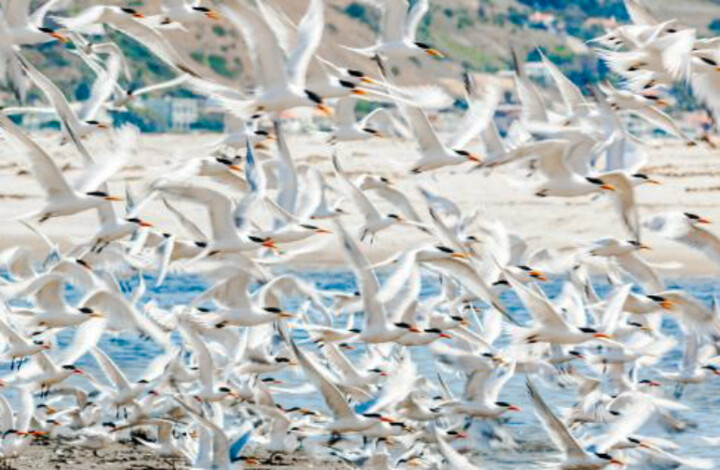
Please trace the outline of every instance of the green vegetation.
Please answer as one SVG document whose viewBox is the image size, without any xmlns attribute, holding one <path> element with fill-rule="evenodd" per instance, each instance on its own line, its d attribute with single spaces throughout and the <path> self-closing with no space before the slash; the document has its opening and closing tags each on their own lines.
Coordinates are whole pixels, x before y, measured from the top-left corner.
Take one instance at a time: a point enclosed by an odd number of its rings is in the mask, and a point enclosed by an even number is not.
<svg viewBox="0 0 720 470">
<path fill-rule="evenodd" d="M 710 23 L 708 27 L 711 32 L 718 34 L 720 33 L 720 18 L 716 18 Z"/>
</svg>

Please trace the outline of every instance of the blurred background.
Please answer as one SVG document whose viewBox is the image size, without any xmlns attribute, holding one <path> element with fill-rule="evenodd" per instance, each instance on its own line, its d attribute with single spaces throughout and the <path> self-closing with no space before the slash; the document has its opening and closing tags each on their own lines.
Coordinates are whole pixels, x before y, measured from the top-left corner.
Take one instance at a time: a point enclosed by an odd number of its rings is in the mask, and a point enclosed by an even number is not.
<svg viewBox="0 0 720 470">
<path fill-rule="evenodd" d="M 417 39 L 430 44 L 447 55 L 449 60 L 419 59 L 401 76 L 397 67 L 390 70 L 401 84 L 431 84 L 443 87 L 456 100 L 455 107 L 462 107 L 462 72 L 470 72 L 481 86 L 484 81 L 492 81 L 503 89 L 504 95 L 499 115 L 501 129 L 504 113 L 511 119 L 515 102 L 513 94 L 511 46 L 519 51 L 526 72 L 541 86 L 550 82 L 545 67 L 533 63 L 538 57 L 538 47 L 575 82 L 583 88 L 589 83 L 611 78 L 608 71 L 595 56 L 590 39 L 628 19 L 622 0 L 431 0 L 431 8 L 421 25 Z M 183 88 L 177 88 L 155 95 L 148 95 L 130 104 L 130 109 L 109 112 L 116 125 L 129 120 L 146 132 L 222 131 L 225 126 L 223 114 L 213 102 L 202 98 Z M 253 84 L 252 66 L 241 38 L 225 20 L 203 22 L 169 33 L 174 45 L 198 62 L 210 77 L 225 84 L 247 88 Z M 326 27 L 320 51 L 321 56 L 340 65 L 372 72 L 375 66 L 370 61 L 344 49 L 340 46 L 364 47 L 372 44 L 378 29 L 379 11 L 372 1 L 326 0 Z M 72 53 L 73 45 L 49 44 L 25 50 L 30 60 L 55 81 L 72 101 L 82 101 L 88 97 L 95 75 Z M 700 36 L 720 35 L 720 0 L 649 0 L 645 3 L 662 19 L 677 18 L 682 25 L 696 28 Z M 131 64 L 132 74 L 130 89 L 170 79 L 174 74 L 142 46 L 123 35 L 108 28 L 107 34 L 122 47 Z M 673 91 L 677 101 L 671 112 L 686 128 L 695 128 L 709 120 L 708 115 L 682 86 Z M 307 0 L 262 0 L 281 8 L 292 20 L 298 21 L 307 7 Z M 26 127 L 42 129 L 59 126 L 52 114 L 34 113 L 18 117 Z M 91 0 L 64 0 L 49 16 L 71 16 L 98 2 Z M 103 0 L 102 3 L 131 6 L 148 15 L 159 12 L 160 0 L 128 1 Z M 29 103 L 42 100 L 36 89 L 30 96 Z M 368 112 L 372 104 L 358 106 L 358 113 Z M 9 93 L 2 96 L 5 106 L 14 100 Z"/>
</svg>

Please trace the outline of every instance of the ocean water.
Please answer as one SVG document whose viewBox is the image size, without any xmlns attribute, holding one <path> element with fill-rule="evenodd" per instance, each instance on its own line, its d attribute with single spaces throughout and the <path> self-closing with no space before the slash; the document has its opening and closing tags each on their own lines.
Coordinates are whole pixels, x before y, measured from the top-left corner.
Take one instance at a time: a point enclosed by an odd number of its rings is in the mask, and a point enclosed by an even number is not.
<svg viewBox="0 0 720 470">
<path fill-rule="evenodd" d="M 507 414 L 503 426 L 519 446 L 519 450 L 506 450 L 489 447 L 487 438 L 482 434 L 483 424 L 475 424 L 470 430 L 469 439 L 456 441 L 455 447 L 473 449 L 477 463 L 491 464 L 493 468 L 531 468 L 542 463 L 553 462 L 558 456 L 534 415 L 532 405 L 526 394 L 523 376 L 515 376 L 502 390 L 499 399 L 522 406 L 522 412 Z M 668 438 L 681 446 L 680 455 L 716 459 L 720 469 L 720 448 L 704 444 L 697 436 L 720 436 L 720 377 L 713 377 L 703 384 L 686 386 L 681 402 L 691 407 L 690 411 L 679 412 L 678 416 L 692 425 L 687 432 L 670 434 L 661 427 L 652 425 L 641 428 L 639 434 Z M 123 370 L 131 381 L 140 377 L 150 360 L 162 351 L 152 341 L 144 341 L 134 335 L 126 334 L 115 338 L 103 337 L 101 346 Z M 153 277 L 146 276 L 147 291 L 141 302 L 153 300 L 162 308 L 185 304 L 208 287 L 207 282 L 197 276 L 168 276 L 163 285 L 155 289 Z M 348 271 L 313 271 L 294 273 L 322 289 L 352 292 L 356 290 L 354 276 Z M 684 278 L 667 281 L 668 288 L 677 288 L 686 290 L 708 305 L 712 304 L 714 294 L 720 294 L 720 285 L 715 278 Z M 673 351 L 651 368 L 644 368 L 638 376 L 663 381 L 656 369 L 676 371 L 683 355 L 681 340 Z M 321 411 L 327 411 L 319 393 L 296 395 L 277 393 L 276 401 L 286 407 L 298 405 Z M 541 393 L 556 412 L 572 404 L 575 399 L 575 389 L 548 388 L 541 384 Z M 422 374 L 434 381 L 438 370 L 429 351 L 423 347 L 411 348 L 411 354 Z M 516 296 L 508 291 L 501 295 L 502 301 L 521 322 L 528 321 L 528 316 Z M 272 376 L 284 381 L 286 387 L 304 383 L 302 372 L 289 370 Z M 442 369 L 441 373 L 457 397 L 462 394 L 464 379 Z M 437 278 L 423 278 L 421 297 L 426 298 L 435 295 L 439 288 Z M 557 279 L 541 284 L 550 297 L 557 295 L 562 287 L 562 281 Z M 102 377 L 93 358 L 88 355 L 76 364 Z M 679 338 L 678 325 L 673 319 L 663 321 L 663 332 Z M 58 342 L 62 348 L 72 339 L 72 331 L 59 334 Z M 663 382 L 662 393 L 671 399 L 675 387 L 673 383 Z M 138 278 L 121 282 L 122 289 L 129 292 L 138 284 Z M 303 299 L 287 299 L 287 310 L 297 309 Z M 599 281 L 595 287 L 601 295 L 605 295 L 610 287 Z M 67 294 L 70 302 L 78 300 L 78 293 L 69 288 Z M 0 376 L 8 372 L 9 364 L 0 364 Z M 296 341 L 303 342 L 302 333 L 294 331 Z M 83 378 L 73 378 L 77 385 L 83 386 Z M 362 353 L 361 347 L 350 356 Z"/>
</svg>

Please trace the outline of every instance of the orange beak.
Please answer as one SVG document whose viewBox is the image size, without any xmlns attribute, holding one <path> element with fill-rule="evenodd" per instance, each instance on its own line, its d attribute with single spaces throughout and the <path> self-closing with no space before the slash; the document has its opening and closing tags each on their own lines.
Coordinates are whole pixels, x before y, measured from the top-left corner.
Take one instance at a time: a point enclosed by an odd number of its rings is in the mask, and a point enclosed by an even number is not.
<svg viewBox="0 0 720 470">
<path fill-rule="evenodd" d="M 425 49 L 426 53 L 432 57 L 443 58 L 445 57 L 445 54 L 444 54 L 438 50 L 434 49 Z"/>
<path fill-rule="evenodd" d="M 327 116 L 331 116 L 334 114 L 333 109 L 323 104 L 318 104 L 316 107 L 323 115 Z"/>
<path fill-rule="evenodd" d="M 604 184 L 599 186 L 602 189 L 610 191 L 616 191 L 616 188 L 613 186 L 609 184 Z"/>
<path fill-rule="evenodd" d="M 538 271 L 530 271 L 528 275 L 540 281 L 546 281 L 547 279 L 542 272 Z"/>
<path fill-rule="evenodd" d="M 390 423 L 394 422 L 395 421 L 391 419 L 386 417 L 381 417 L 379 418 L 381 422 Z"/>
<path fill-rule="evenodd" d="M 50 36 L 59 41 L 60 43 L 65 44 L 69 43 L 70 41 L 68 38 L 61 34 L 54 32 L 49 34 L 51 35 Z"/>
<path fill-rule="evenodd" d="M 207 12 L 206 11 L 205 16 L 208 18 L 215 21 L 219 21 L 222 18 L 220 14 L 217 12 L 213 10 L 211 10 Z"/>
<path fill-rule="evenodd" d="M 154 225 L 148 222 L 142 221 L 140 221 L 139 225 L 142 227 L 153 227 Z"/>
<path fill-rule="evenodd" d="M 515 405 L 511 405 L 507 407 L 508 412 L 509 411 L 520 412 L 521 410 L 522 409 L 518 406 Z"/>
<path fill-rule="evenodd" d="M 143 14 L 139 13 L 135 13 L 131 15 L 133 16 L 131 17 L 138 19 L 142 19 L 146 17 Z"/>
<path fill-rule="evenodd" d="M 711 221 L 709 219 L 702 217 L 697 220 L 697 223 L 704 224 L 711 224 Z"/>
<path fill-rule="evenodd" d="M 292 318 L 295 316 L 291 313 L 287 312 L 282 312 L 277 315 L 281 317 L 282 318 Z"/>
<path fill-rule="evenodd" d="M 450 339 L 453 337 L 449 334 L 445 333 L 442 333 L 438 335 L 440 336 L 438 337 L 443 338 Z"/>
<path fill-rule="evenodd" d="M 484 159 L 480 156 L 475 154 L 470 153 L 467 157 L 468 160 L 473 161 L 477 163 L 483 163 Z"/>
<path fill-rule="evenodd" d="M 124 200 L 120 197 L 116 196 L 108 196 L 104 198 L 107 201 L 112 201 L 119 202 Z"/>
<path fill-rule="evenodd" d="M 665 107 L 669 106 L 669 103 L 666 101 L 661 99 L 656 101 L 656 103 L 660 106 Z"/>
<path fill-rule="evenodd" d="M 261 246 L 274 250 L 277 250 L 277 246 L 276 246 L 274 241 L 270 239 L 261 243 Z"/>
<path fill-rule="evenodd" d="M 322 234 L 331 234 L 332 232 L 326 229 L 324 229 L 320 228 L 320 229 L 315 230 L 315 233 Z"/>
<path fill-rule="evenodd" d="M 409 329 L 408 327 L 408 331 L 417 333 L 421 333 L 423 331 L 418 328 L 413 326 L 412 325 Z"/>
<path fill-rule="evenodd" d="M 352 89 L 350 93 L 355 95 L 359 95 L 362 96 L 369 94 L 365 91 L 360 89 Z"/>
<path fill-rule="evenodd" d="M 664 184 L 661 181 L 653 179 L 649 179 L 645 181 L 649 184 L 660 185 Z"/>
<path fill-rule="evenodd" d="M 614 458 L 610 460 L 610 463 L 616 465 L 620 466 L 624 466 L 626 464 L 622 461 Z"/>
<path fill-rule="evenodd" d="M 105 129 L 109 129 L 109 125 L 102 123 L 100 123 L 96 125 L 98 128 Z"/>
<path fill-rule="evenodd" d="M 244 171 L 243 168 L 237 165 L 229 165 L 228 168 L 235 171 L 242 172 Z"/>
<path fill-rule="evenodd" d="M 42 346 L 42 349 L 44 350 L 48 350 L 52 347 L 50 345 L 46 344 Z"/>
<path fill-rule="evenodd" d="M 666 310 L 672 310 L 674 307 L 674 303 L 668 300 L 665 300 L 660 303 L 660 305 L 661 307 Z"/>
<path fill-rule="evenodd" d="M 593 334 L 594 339 L 595 338 L 604 339 L 610 339 L 614 338 L 614 335 L 612 335 L 604 333 L 597 333 Z"/>
<path fill-rule="evenodd" d="M 453 253 L 449 256 L 452 258 L 461 259 L 465 259 L 469 258 L 469 255 L 465 253 L 457 252 L 455 253 Z"/>
</svg>

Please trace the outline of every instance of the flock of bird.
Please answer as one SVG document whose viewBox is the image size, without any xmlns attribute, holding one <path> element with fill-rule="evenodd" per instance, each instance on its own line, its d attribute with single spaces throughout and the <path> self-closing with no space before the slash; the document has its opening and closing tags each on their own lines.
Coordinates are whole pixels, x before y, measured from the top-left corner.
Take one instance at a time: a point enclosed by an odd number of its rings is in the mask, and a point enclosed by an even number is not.
<svg viewBox="0 0 720 470">
<path fill-rule="evenodd" d="M 416 67 L 417 61 L 447 59 L 443 52 L 416 40 L 416 30 L 429 8 L 428 0 L 377 0 L 382 19 L 376 44 L 349 52 L 366 58 L 367 70 L 349 69 L 320 57 L 326 1 L 310 0 L 299 24 L 265 1 L 219 0 L 212 6 L 165 0 L 158 16 L 127 7 L 93 5 L 72 17 L 55 14 L 56 0 L 30 11 L 31 0 L 3 0 L 0 18 L 0 59 L 3 85 L 21 103 L 0 113 L 3 140 L 25 159 L 46 200 L 35 212 L 2 223 L 23 223 L 50 247 L 45 259 L 23 244 L 2 251 L 0 332 L 9 369 L 1 384 L 15 399 L 0 394 L 0 460 L 16 459 L 37 439 L 50 439 L 100 451 L 141 427 L 146 433 L 134 439 L 162 458 L 201 468 L 223 469 L 256 463 L 251 449 L 281 455 L 297 451 L 363 468 L 493 468 L 477 455 L 457 450 L 479 440 L 494 450 L 514 448 L 522 454 L 507 423 L 523 407 L 532 409 L 559 453 L 550 458 L 563 469 L 598 469 L 613 465 L 712 468 L 713 461 L 684 455 L 681 447 L 660 435 L 663 429 L 685 431 L 683 390 L 720 376 L 720 315 L 688 292 L 667 288 L 657 266 L 643 260 L 643 232 L 655 231 L 720 263 L 720 240 L 702 226 L 710 221 L 694 213 L 656 213 L 641 221 L 635 204 L 635 187 L 660 183 L 640 170 L 648 160 L 642 141 L 627 130 L 627 114 L 692 145 L 707 145 L 688 136 L 661 107 L 671 102 L 672 87 L 686 85 L 711 111 L 720 110 L 720 44 L 672 21 L 662 22 L 638 0 L 625 0 L 632 21 L 594 40 L 598 55 L 619 79 L 581 89 L 544 55 L 540 57 L 561 99 L 552 103 L 524 72 L 522 61 L 513 51 L 519 117 L 502 136 L 494 118 L 501 94 L 493 83 L 477 86 L 466 76 L 466 115 L 447 139 L 428 116 L 445 98 L 436 90 L 395 84 L 393 70 Z M 558 249 L 534 246 L 480 210 L 469 214 L 431 186 L 450 165 L 487 173 L 506 166 L 538 197 L 608 199 L 614 203 L 618 224 L 607 227 L 607 237 L 588 245 Z M 132 125 L 115 128 L 99 119 L 108 110 L 122 110 L 143 94 L 181 87 L 221 104 L 229 116 L 227 133 L 208 153 L 116 197 L 109 180 L 127 163 L 142 136 Z M 224 21 L 237 31 L 253 61 L 253 88 L 228 87 L 205 74 L 165 35 L 194 23 Z M 408 168 L 407 180 L 422 178 L 422 203 L 412 203 L 390 178 L 369 174 L 354 179 L 344 170 L 346 142 L 361 141 L 370 150 L 378 140 L 397 135 L 411 141 L 421 157 Z M 96 76 L 88 100 L 75 104 L 26 57 L 25 48 L 54 41 L 63 42 Z M 40 145 L 9 116 L 35 111 L 24 103 L 31 88 L 36 88 L 61 122 L 61 142 L 79 155 L 83 174 L 70 182 L 52 155 L 58 149 Z M 327 147 L 335 175 L 327 175 L 310 165 L 296 165 L 286 136 L 290 109 L 333 123 Z M 318 254 L 336 237 L 354 274 L 356 290 L 325 290 L 286 269 L 295 257 Z M 173 80 L 136 89 L 128 87 L 132 67 L 120 48 L 103 34 L 110 28 L 138 42 L 178 75 Z M 101 340 L 119 335 L 138 334 L 160 350 L 134 382 L 101 347 Z M 98 226 L 94 236 L 63 250 L 43 233 L 43 221 L 97 210 Z M 209 286 L 188 303 L 165 308 L 155 301 L 145 282 L 161 287 L 174 274 L 201 277 Z M 419 242 L 374 265 L 365 255 L 390 226 L 416 232 Z M 151 202 L 176 219 L 183 232 L 164 232 L 141 216 Z M 528 391 L 520 404 L 504 400 L 504 385 L 518 375 Z M 98 133 L 112 140 L 112 154 L 98 159 L 85 143 Z M 562 411 L 550 398 L 556 389 L 577 390 L 576 402 Z M 209 225 L 191 220 L 178 204 L 195 204 L 207 210 Z M 358 99 L 383 104 L 360 121 L 354 114 Z M 550 276 L 562 284 L 562 293 L 551 299 L 540 286 Z M 438 293 L 420 296 L 423 280 L 440 279 Z M 102 377 L 76 365 L 83 358 L 95 360 Z M 601 296 L 591 280 L 600 272 L 610 289 Z M 508 292 L 519 298 L 524 314 L 508 308 Z M 420 351 L 434 363 L 436 373 L 418 362 Z M 663 319 L 679 325 L 671 336 Z M 665 360 L 680 347 L 682 359 Z M 126 201 L 122 216 L 113 201 Z M 452 384 L 465 381 L 461 394 Z"/>
</svg>

